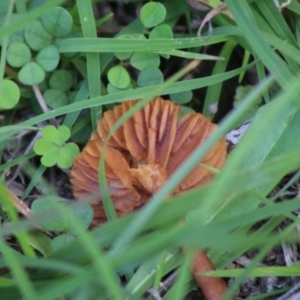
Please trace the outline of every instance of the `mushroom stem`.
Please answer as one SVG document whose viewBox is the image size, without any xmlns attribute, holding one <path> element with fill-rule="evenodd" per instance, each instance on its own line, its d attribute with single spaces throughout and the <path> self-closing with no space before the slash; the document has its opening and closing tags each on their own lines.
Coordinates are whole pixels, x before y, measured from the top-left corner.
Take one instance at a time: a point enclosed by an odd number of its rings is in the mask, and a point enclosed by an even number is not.
<svg viewBox="0 0 300 300">
<path fill-rule="evenodd" d="M 207 255 L 203 250 L 197 250 L 195 253 L 192 264 L 192 271 L 194 278 L 202 292 L 206 300 L 218 300 L 222 299 L 222 298 L 225 293 L 227 289 L 227 284 L 222 278 L 200 275 L 201 272 L 214 270 L 215 268 L 213 264 Z"/>
</svg>

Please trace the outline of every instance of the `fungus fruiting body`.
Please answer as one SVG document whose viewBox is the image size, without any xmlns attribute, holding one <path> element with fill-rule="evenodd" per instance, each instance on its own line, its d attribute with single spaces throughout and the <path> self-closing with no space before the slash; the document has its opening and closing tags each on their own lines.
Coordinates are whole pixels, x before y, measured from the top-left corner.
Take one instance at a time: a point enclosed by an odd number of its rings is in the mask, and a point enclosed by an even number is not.
<svg viewBox="0 0 300 300">
<path fill-rule="evenodd" d="M 93 132 L 91 138 L 83 150 L 76 158 L 71 173 L 71 181 L 73 185 L 73 193 L 76 198 L 83 199 L 92 193 L 96 199 L 92 204 L 95 215 L 91 226 L 96 226 L 106 221 L 106 217 L 99 189 L 98 178 L 98 169 L 100 156 L 104 154 L 105 174 L 110 195 L 117 214 L 122 215 L 126 214 L 141 206 L 148 201 L 151 197 L 181 165 L 192 152 L 207 139 L 217 126 L 201 114 L 197 113 L 190 113 L 179 119 L 180 106 L 161 98 L 157 97 L 124 122 L 120 128 L 110 137 L 111 129 L 126 112 L 135 105 L 136 101 L 128 101 L 115 106 L 113 110 L 106 111 L 103 117 L 98 123 L 97 129 Z M 213 173 L 202 165 L 206 165 L 215 168 L 220 168 L 224 164 L 226 156 L 226 139 L 220 139 L 199 164 L 195 165 L 195 167 L 175 189 L 172 194 L 180 193 L 192 188 L 209 182 L 213 177 Z M 193 262 L 192 271 L 196 281 L 201 289 L 207 300 L 220 300 L 226 289 L 226 283 L 220 278 L 202 276 L 199 272 L 213 269 L 213 265 L 204 251 L 198 250 L 195 254 Z M 104 146 L 107 142 L 106 152 Z"/>
<path fill-rule="evenodd" d="M 107 141 L 111 129 L 120 117 L 135 105 L 136 101 L 128 101 L 116 106 L 111 110 L 105 112 L 91 138 L 83 150 L 76 158 L 71 173 L 71 178 L 74 196 L 79 199 L 91 194 L 97 195 L 97 201 L 93 202 L 94 215 L 93 226 L 103 223 L 106 219 L 99 191 L 98 176 L 99 159 L 103 152 L 105 141 L 108 145 L 105 154 L 105 168 L 108 187 L 117 215 L 123 215 L 143 205 L 168 179 L 180 166 L 184 161 L 198 146 L 202 144 L 215 129 L 217 125 L 213 124 L 209 119 L 198 113 L 189 113 L 179 119 L 180 106 L 158 97 L 145 106 L 126 121 L 122 125 Z M 186 177 L 172 193 L 176 194 L 208 182 L 212 179 L 213 173 L 206 168 L 198 164 Z M 222 167 L 226 157 L 226 139 L 221 139 L 210 151 L 200 163 L 216 168 Z"/>
</svg>

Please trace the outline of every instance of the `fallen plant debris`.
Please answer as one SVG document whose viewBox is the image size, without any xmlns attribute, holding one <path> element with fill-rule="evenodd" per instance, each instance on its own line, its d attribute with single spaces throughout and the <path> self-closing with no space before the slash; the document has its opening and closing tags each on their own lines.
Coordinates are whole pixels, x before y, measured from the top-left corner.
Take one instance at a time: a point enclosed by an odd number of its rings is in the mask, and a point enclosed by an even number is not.
<svg viewBox="0 0 300 300">
<path fill-rule="evenodd" d="M 159 189 L 194 150 L 205 141 L 208 136 L 218 127 L 200 113 L 188 113 L 179 120 L 180 106 L 156 96 L 153 101 L 147 104 L 130 118 L 109 138 L 109 134 L 119 118 L 135 105 L 136 101 L 128 101 L 115 106 L 113 110 L 106 111 L 103 117 L 98 123 L 97 130 L 93 132 L 91 138 L 81 153 L 76 157 L 71 173 L 71 182 L 73 186 L 73 193 L 76 198 L 81 199 L 92 194 L 96 195 L 98 201 L 91 203 L 94 210 L 93 226 L 99 225 L 106 221 L 106 217 L 98 182 L 98 169 L 100 156 L 104 155 L 107 184 L 117 215 L 124 215 L 141 206 L 148 201 L 155 192 Z M 205 157 L 202 162 L 193 169 L 173 192 L 174 195 L 208 182 L 215 176 L 209 168 L 221 168 L 225 161 L 227 153 L 226 148 L 226 140 L 223 138 L 215 145 Z M 219 278 L 200 276 L 199 272 L 213 269 L 213 266 L 205 252 L 198 250 L 195 256 L 192 269 L 195 278 L 206 298 L 216 300 L 221 298 L 226 288 L 225 282 Z M 107 141 L 108 145 L 104 153 L 104 145 Z"/>
</svg>

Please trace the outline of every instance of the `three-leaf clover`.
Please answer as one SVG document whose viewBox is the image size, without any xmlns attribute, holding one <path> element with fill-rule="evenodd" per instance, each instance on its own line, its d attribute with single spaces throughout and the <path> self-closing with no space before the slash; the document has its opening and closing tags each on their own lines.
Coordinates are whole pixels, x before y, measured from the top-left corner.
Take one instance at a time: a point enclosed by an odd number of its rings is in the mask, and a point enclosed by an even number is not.
<svg viewBox="0 0 300 300">
<path fill-rule="evenodd" d="M 79 152 L 79 147 L 74 143 L 65 143 L 70 137 L 70 132 L 69 128 L 63 125 L 56 129 L 53 125 L 47 125 L 42 130 L 42 138 L 37 141 L 34 146 L 34 150 L 37 155 L 42 155 L 41 162 L 44 166 L 49 167 L 53 166 L 57 163 L 60 168 L 69 168 L 72 164 L 75 157 Z"/>
</svg>

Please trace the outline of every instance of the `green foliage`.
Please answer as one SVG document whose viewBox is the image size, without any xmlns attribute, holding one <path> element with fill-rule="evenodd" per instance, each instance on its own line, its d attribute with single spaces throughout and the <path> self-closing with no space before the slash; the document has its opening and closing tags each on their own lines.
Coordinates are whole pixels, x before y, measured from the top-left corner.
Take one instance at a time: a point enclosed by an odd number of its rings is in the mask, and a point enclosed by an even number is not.
<svg viewBox="0 0 300 300">
<path fill-rule="evenodd" d="M 163 75 L 161 71 L 158 68 L 149 66 L 149 67 L 144 68 L 142 71 L 139 75 L 137 81 L 138 85 L 142 87 L 149 86 L 158 85 L 162 83 L 163 83 Z"/>
<path fill-rule="evenodd" d="M 169 25 L 165 24 L 161 24 L 156 27 L 153 28 L 150 33 L 149 36 L 150 39 L 170 38 L 173 38 L 173 33 L 172 29 Z"/>
<path fill-rule="evenodd" d="M 36 57 L 36 62 L 41 66 L 44 71 L 49 72 L 55 70 L 58 65 L 60 57 L 59 54 L 58 50 L 54 45 L 50 45 L 40 50 L 42 51 L 39 51 Z"/>
<path fill-rule="evenodd" d="M 23 66 L 31 60 L 31 53 L 30 49 L 25 42 L 13 42 L 9 47 L 7 53 L 7 62 L 13 67 L 21 67 Z"/>
<path fill-rule="evenodd" d="M 29 243 L 31 247 L 35 249 L 44 256 L 48 256 L 51 252 L 51 239 L 45 233 L 40 230 L 34 229 L 29 232 L 27 236 L 28 240 L 28 244 Z"/>
<path fill-rule="evenodd" d="M 75 235 L 80 233 L 77 228 L 73 228 L 71 219 L 70 214 L 80 222 L 81 226 L 81 230 L 86 230 L 89 226 L 92 220 L 93 216 L 93 211 L 90 205 L 85 203 L 77 202 L 67 204 L 63 202 L 48 197 L 44 197 L 34 201 L 32 205 L 32 210 L 33 216 L 43 216 L 43 218 L 39 219 L 39 224 L 46 230 L 56 232 L 66 232 Z M 58 248 L 61 247 L 61 243 L 64 242 L 59 240 L 55 242 L 54 247 Z M 49 212 L 53 212 L 50 215 Z"/>
<path fill-rule="evenodd" d="M 137 78 L 130 78 L 130 75 L 122 65 L 115 66 L 108 70 L 107 76 L 109 83 L 107 87 L 107 92 L 111 94 L 130 88 L 130 82 L 135 82 L 138 86 L 142 87 L 160 84 L 164 81 L 163 76 L 159 68 L 160 64 L 160 56 L 158 53 L 150 51 L 140 51 L 138 52 L 116 52 L 115 56 L 121 61 L 129 60 L 130 65 L 141 71 Z M 140 19 L 143 25 L 147 28 L 154 27 L 151 32 L 146 34 L 146 36 L 142 29 L 141 32 L 132 34 L 120 35 L 117 38 L 121 40 L 147 40 L 147 38 L 171 38 L 173 35 L 171 27 L 166 24 L 158 25 L 163 22 L 166 16 L 166 9 L 160 2 L 151 2 L 143 6 L 140 13 Z"/>
<path fill-rule="evenodd" d="M 49 167 L 53 166 L 57 163 L 58 166 L 62 168 L 68 168 L 72 165 L 74 157 L 79 153 L 79 147 L 74 143 L 65 143 L 70 137 L 70 131 L 67 127 L 63 125 L 56 129 L 53 125 L 48 125 L 42 129 L 42 138 L 37 141 L 34 146 L 34 150 L 37 155 L 42 155 L 41 162 L 44 166 Z"/>
<path fill-rule="evenodd" d="M 18 74 L 18 78 L 20 82 L 26 85 L 35 85 L 41 83 L 47 74 L 44 72 L 50 72 L 56 69 L 60 60 L 60 53 L 55 45 L 56 39 L 71 33 L 73 22 L 72 16 L 63 7 L 54 7 L 41 15 L 41 20 L 33 20 L 26 25 L 23 30 L 20 30 L 15 34 L 10 37 L 10 45 L 8 49 L 6 58 L 8 63 L 13 67 L 21 68 Z M 19 16 L 14 17 L 19 19 Z"/>
<path fill-rule="evenodd" d="M 1 84 L 0 87 L 0 109 L 9 109 L 13 107 L 18 103 L 20 96 L 20 91 L 17 85 L 17 84 L 10 80 L 6 79 L 4 79 Z"/>
<path fill-rule="evenodd" d="M 108 79 L 112 86 L 117 87 L 115 88 L 123 89 L 128 87 L 130 83 L 130 78 L 129 74 L 126 69 L 122 66 L 116 66 L 112 68 L 111 68 L 108 73 Z"/>
<path fill-rule="evenodd" d="M 233 103 L 235 107 L 239 107 L 237 106 L 240 105 L 243 100 L 247 95 L 253 88 L 252 86 L 238 86 L 236 90 L 236 94 L 234 98 L 234 103 Z M 258 98 L 254 104 L 250 107 L 249 107 L 248 111 L 244 114 L 243 119 L 240 120 L 240 122 L 244 122 L 252 118 L 256 113 L 259 107 L 259 106 L 262 101 L 261 97 L 258 97 Z"/>
<path fill-rule="evenodd" d="M 54 238 L 51 242 L 51 247 L 53 251 L 58 251 L 56 250 L 62 249 L 67 246 L 71 242 L 76 240 L 77 239 L 73 236 L 75 235 L 65 234 L 60 234 L 60 235 Z M 89 214 L 90 214 L 91 210 L 86 213 Z M 84 217 L 86 217 L 85 215 Z"/>
<path fill-rule="evenodd" d="M 140 17 L 141 21 L 145 27 L 149 27 L 148 28 L 157 26 L 158 25 L 164 21 L 166 15 L 166 11 L 165 6 L 158 2 L 152 2 L 144 5 L 141 10 Z"/>
<path fill-rule="evenodd" d="M 115 35 L 97 35 L 97 31 L 106 30 L 112 25 L 104 23 L 115 16 L 109 15 L 100 20 L 94 20 L 92 1 L 35 0 L 17 1 L 1 0 L 0 5 L 1 60 L 0 65 L 0 100 L 1 118 L 0 135 L 1 179 L 9 181 L 8 175 L 18 166 L 16 184 L 29 183 L 23 196 L 28 204 L 27 194 L 38 198 L 32 204 L 33 219 L 28 220 L 19 218 L 4 185 L 0 182 L 1 227 L 0 252 L 0 267 L 10 271 L 0 277 L 0 299 L 125 299 L 141 299 L 150 288 L 158 289 L 163 278 L 177 268 L 178 275 L 171 288 L 162 296 L 164 300 L 183 298 L 196 286 L 189 273 L 189 258 L 192 249 L 199 248 L 207 250 L 217 269 L 212 275 L 236 278 L 227 293 L 230 298 L 248 276 L 297 276 L 297 266 L 254 268 L 274 246 L 283 242 L 298 243 L 293 230 L 299 226 L 299 219 L 292 213 L 299 210 L 299 198 L 285 200 L 285 192 L 290 193 L 299 184 L 300 168 L 299 110 L 300 30 L 300 4 L 295 0 L 280 12 L 273 0 L 260 1 L 226 0 L 231 17 L 226 11 L 214 17 L 211 30 L 198 36 L 192 18 L 202 18 L 206 12 L 200 12 L 190 7 L 187 1 L 165 1 L 149 2 L 143 5 L 138 18 Z M 217 129 L 179 169 L 142 209 L 88 231 L 93 211 L 87 203 L 71 203 L 60 197 L 46 198 L 38 195 L 55 195 L 58 191 L 68 198 L 72 197 L 59 187 L 69 169 L 80 148 L 73 143 L 66 143 L 69 139 L 85 143 L 104 110 L 111 108 L 118 102 L 141 99 L 145 103 L 158 95 L 169 96 L 173 102 L 183 105 L 179 117 L 203 106 L 204 115 L 212 118 L 213 114 L 209 109 L 212 104 L 222 105 L 219 100 L 227 80 L 236 77 L 243 80 L 249 71 L 258 81 L 255 87 L 239 84 L 231 113 L 225 115 Z M 253 120 L 246 134 L 230 153 L 225 166 L 212 182 L 166 201 L 176 186 L 194 167 L 219 138 L 249 118 Z M 248 250 L 257 253 L 248 267 L 238 270 L 229 270 L 225 267 Z M 192 60 L 216 60 L 211 73 L 201 74 L 201 68 L 189 73 L 196 65 L 188 64 Z M 237 69 L 228 72 L 228 63 L 237 56 L 233 52 L 237 45 L 244 58 Z M 24 152 L 31 145 L 32 131 L 42 124 L 42 138 L 37 141 L 32 151 Z M 216 43 L 221 50 L 218 58 L 208 55 Z M 199 99 L 197 89 L 207 87 L 206 99 Z M 37 85 L 42 95 L 34 97 L 31 85 Z M 208 1 L 208 7 L 217 7 L 221 1 Z M 36 155 L 41 155 L 42 166 L 38 166 Z M 278 233 L 278 224 L 289 224 Z M 263 299 L 271 298 L 269 293 L 257 296 Z M 105 177 L 105 167 L 100 164 L 101 175 Z M 44 113 L 39 108 L 40 103 L 47 106 Z M 173 63 L 172 56 L 177 56 L 178 65 Z M 48 123 L 62 124 L 57 129 Z M 184 254 L 179 250 L 183 246 L 187 250 Z M 16 157 L 6 157 L 15 152 Z M 256 231 L 258 221 L 261 227 Z M 133 115 L 131 110 L 126 117 Z"/>
<path fill-rule="evenodd" d="M 136 52 L 131 56 L 130 60 L 130 64 L 141 71 L 147 67 L 153 67 L 158 68 L 160 64 L 160 60 L 159 55 L 155 53 L 140 52 Z"/>
<path fill-rule="evenodd" d="M 43 26 L 49 34 L 53 35 L 55 37 L 61 37 L 66 35 L 70 33 L 72 28 L 73 22 L 72 16 L 70 15 L 68 11 L 67 11 L 61 7 L 56 7 L 48 11 L 41 16 L 41 22 Z"/>
<path fill-rule="evenodd" d="M 10 0 L 4 0 L 0 2 L 0 16 L 4 17 L 7 14 L 10 2 Z"/>
<path fill-rule="evenodd" d="M 69 101 L 68 97 L 64 91 L 56 89 L 47 89 L 43 94 L 44 99 L 48 106 L 53 109 L 65 106 L 66 105 L 70 102 Z"/>
<path fill-rule="evenodd" d="M 54 72 L 53 73 L 49 80 L 49 84 L 51 88 L 56 89 L 58 89 L 66 92 L 67 91 L 73 86 L 73 78 L 71 73 L 65 70 L 58 70 Z"/>
<path fill-rule="evenodd" d="M 25 27 L 25 39 L 27 43 L 32 50 L 38 51 L 50 45 L 52 41 L 52 37 L 51 36 L 45 29 L 42 24 L 40 20 L 35 20 L 31 22 Z"/>
<path fill-rule="evenodd" d="M 52 74 L 49 79 L 49 87 L 51 88 L 46 89 L 44 93 L 43 94 L 45 101 L 49 107 L 53 109 L 64 106 L 70 102 L 70 98 L 71 94 L 69 92 L 73 85 L 73 78 L 70 72 L 65 70 L 57 70 L 52 73 Z"/>
<path fill-rule="evenodd" d="M 26 63 L 19 72 L 18 75 L 18 80 L 22 83 L 26 85 L 33 85 L 41 83 L 45 78 L 45 72 L 40 65 L 35 62 L 31 61 L 31 62 Z"/>
</svg>

